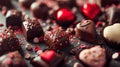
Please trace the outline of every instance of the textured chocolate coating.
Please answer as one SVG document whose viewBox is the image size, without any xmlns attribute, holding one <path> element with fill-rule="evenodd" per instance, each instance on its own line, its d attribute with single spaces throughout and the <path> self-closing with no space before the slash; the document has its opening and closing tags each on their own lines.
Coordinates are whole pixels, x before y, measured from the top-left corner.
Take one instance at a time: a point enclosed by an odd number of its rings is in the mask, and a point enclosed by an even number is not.
<svg viewBox="0 0 120 67">
<path fill-rule="evenodd" d="M 88 42 L 95 43 L 96 36 L 95 23 L 93 21 L 89 20 L 85 20 L 77 24 L 76 28 L 75 29 L 75 35 L 80 38 L 80 39 Z"/>
<path fill-rule="evenodd" d="M 69 45 L 69 39 L 67 34 L 62 30 L 58 29 L 53 29 L 55 30 L 50 31 L 45 34 L 44 39 L 46 43 L 50 48 L 57 49 L 62 49 Z"/>
<path fill-rule="evenodd" d="M 1 47 L 0 52 L 1 50 L 0 55 L 13 51 L 17 51 L 15 50 L 21 51 L 22 49 L 21 48 L 21 44 L 20 44 L 18 39 L 15 35 L 13 30 L 10 28 L 6 29 L 2 34 L 2 39 L 0 49 Z"/>
<path fill-rule="evenodd" d="M 11 52 L 0 57 L 0 67 L 28 67 L 26 63 L 22 57 L 19 53 L 18 51 L 14 51 L 16 52 Z"/>
<path fill-rule="evenodd" d="M 9 10 L 6 15 L 6 23 L 7 27 L 12 26 L 12 27 L 17 26 L 21 28 L 22 22 L 23 21 L 22 18 L 22 12 L 21 11 L 13 10 Z"/>
<path fill-rule="evenodd" d="M 30 20 L 28 21 L 23 22 L 22 26 L 23 34 L 27 40 L 28 41 L 33 42 L 33 39 L 37 37 L 38 38 L 40 38 L 41 35 L 43 38 L 44 34 L 43 30 L 38 20 Z"/>
</svg>

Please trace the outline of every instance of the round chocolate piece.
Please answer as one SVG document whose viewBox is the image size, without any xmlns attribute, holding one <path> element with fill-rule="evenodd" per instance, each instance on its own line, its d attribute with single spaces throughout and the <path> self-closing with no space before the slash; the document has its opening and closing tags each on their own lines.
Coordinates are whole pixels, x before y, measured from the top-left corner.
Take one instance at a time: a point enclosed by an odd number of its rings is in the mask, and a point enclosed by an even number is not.
<svg viewBox="0 0 120 67">
<path fill-rule="evenodd" d="M 37 18 L 44 20 L 48 18 L 49 14 L 49 12 L 50 8 L 44 3 L 40 2 L 34 2 L 31 6 L 31 11 L 34 17 Z"/>
</svg>

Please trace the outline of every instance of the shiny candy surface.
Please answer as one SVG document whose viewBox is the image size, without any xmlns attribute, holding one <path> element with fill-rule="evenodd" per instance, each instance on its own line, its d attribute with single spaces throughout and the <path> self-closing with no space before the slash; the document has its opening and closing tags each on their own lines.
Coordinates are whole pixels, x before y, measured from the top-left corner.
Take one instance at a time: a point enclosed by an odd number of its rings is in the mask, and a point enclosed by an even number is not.
<svg viewBox="0 0 120 67">
<path fill-rule="evenodd" d="M 81 10 L 87 18 L 92 19 L 93 19 L 101 12 L 100 7 L 96 4 L 84 4 L 81 9 Z"/>
</svg>

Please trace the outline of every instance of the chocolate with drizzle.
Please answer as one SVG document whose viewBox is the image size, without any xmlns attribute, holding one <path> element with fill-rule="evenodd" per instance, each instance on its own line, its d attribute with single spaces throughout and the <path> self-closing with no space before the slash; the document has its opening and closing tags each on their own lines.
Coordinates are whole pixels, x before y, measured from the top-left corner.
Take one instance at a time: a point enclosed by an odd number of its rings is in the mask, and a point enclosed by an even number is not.
<svg viewBox="0 0 120 67">
<path fill-rule="evenodd" d="M 95 27 L 95 23 L 93 21 L 89 20 L 85 20 L 77 24 L 76 28 L 75 29 L 75 35 L 80 38 L 80 39 L 91 43 L 95 43 L 96 33 Z"/>
<path fill-rule="evenodd" d="M 58 28 L 59 29 L 55 29 L 46 33 L 44 37 L 44 39 L 46 43 L 50 48 L 55 49 L 59 49 L 57 50 L 62 49 L 69 45 L 69 38 L 67 34 L 65 34 L 67 33 L 62 30 Z"/>
<path fill-rule="evenodd" d="M 15 36 L 14 31 L 10 26 L 9 28 L 5 30 L 2 34 L 2 39 L 0 47 L 1 48 L 0 51 L 1 49 L 0 55 L 13 51 L 17 51 L 15 50 L 21 51 L 21 44 L 19 42 L 18 38 Z"/>
</svg>

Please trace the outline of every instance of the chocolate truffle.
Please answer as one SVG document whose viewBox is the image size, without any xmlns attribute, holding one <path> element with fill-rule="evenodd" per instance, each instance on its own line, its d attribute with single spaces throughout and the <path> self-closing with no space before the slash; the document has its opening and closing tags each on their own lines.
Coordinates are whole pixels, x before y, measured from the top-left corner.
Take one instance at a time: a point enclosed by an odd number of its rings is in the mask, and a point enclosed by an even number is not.
<svg viewBox="0 0 120 67">
<path fill-rule="evenodd" d="M 89 49 L 86 49 L 80 52 L 79 57 L 80 60 L 84 63 L 90 67 L 104 67 L 104 66 L 106 62 L 106 58 L 105 49 L 100 47 L 101 46 L 96 46 Z"/>
<path fill-rule="evenodd" d="M 109 25 L 116 23 L 120 23 L 120 18 L 119 20 L 120 14 L 120 8 L 118 8 L 114 6 L 115 7 L 111 7 L 107 10 L 106 14 L 107 12 L 107 14 Z"/>
<path fill-rule="evenodd" d="M 35 2 L 33 3 L 32 3 L 31 7 L 31 11 L 34 17 L 39 19 L 46 20 L 47 19 L 49 15 L 49 11 L 50 9 L 45 3 L 41 2 Z"/>
<path fill-rule="evenodd" d="M 14 51 L 16 52 L 11 52 L 0 57 L 0 67 L 28 67 L 26 63 L 18 51 Z"/>
<path fill-rule="evenodd" d="M 21 7 L 26 8 L 30 8 L 31 4 L 36 0 L 18 0 L 19 3 Z"/>
<path fill-rule="evenodd" d="M 27 41 L 32 42 L 34 41 L 34 43 L 38 43 L 39 41 L 38 40 L 40 37 L 44 37 L 44 33 L 39 21 L 36 19 L 37 20 L 33 20 L 29 19 L 29 20 L 23 22 L 22 27 L 23 34 L 25 37 Z M 35 40 L 37 37 L 37 41 L 35 41 Z"/>
<path fill-rule="evenodd" d="M 82 22 L 78 23 L 76 27 L 75 28 L 75 35 L 81 39 L 81 40 L 86 41 L 91 43 L 95 43 L 96 41 L 96 36 L 97 32 L 96 34 L 95 23 L 93 21 L 89 20 L 83 20 Z"/>
<path fill-rule="evenodd" d="M 15 36 L 14 31 L 13 29 L 9 27 L 10 28 L 8 28 L 3 32 L 2 33 L 2 41 L 0 47 L 0 49 L 1 47 L 0 52 L 1 50 L 0 55 L 13 51 L 16 51 L 17 50 L 21 52 L 22 50 L 21 45 L 18 38 Z"/>
<path fill-rule="evenodd" d="M 22 24 L 22 20 L 23 22 L 22 17 L 22 12 L 21 11 L 13 10 L 9 10 L 6 15 L 6 25 L 7 27 L 12 26 L 13 27 L 17 26 L 17 27 L 21 28 Z"/>
<path fill-rule="evenodd" d="M 120 44 L 120 36 L 119 38 L 120 34 L 120 23 L 116 23 L 110 26 L 108 26 L 103 29 L 103 33 L 102 33 L 105 40 L 108 45 L 114 47 L 114 48 L 118 48 L 119 50 Z"/>
<path fill-rule="evenodd" d="M 62 30 L 58 28 L 51 31 L 47 32 L 46 33 L 44 37 L 44 39 L 46 43 L 50 48 L 55 49 L 57 50 L 62 49 L 69 45 L 69 35 L 65 32 Z"/>
<path fill-rule="evenodd" d="M 53 18 L 55 19 L 57 24 L 63 27 L 68 27 L 73 23 L 75 23 L 73 22 L 77 19 L 76 18 L 75 14 L 70 11 L 70 10 L 66 8 L 62 8 L 60 9 L 53 14 Z"/>
</svg>

